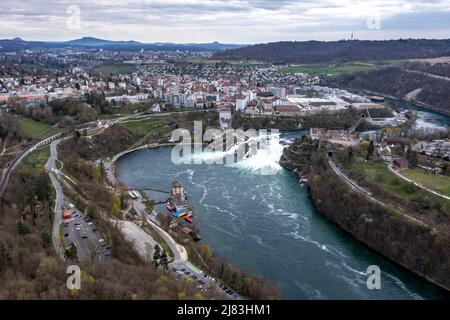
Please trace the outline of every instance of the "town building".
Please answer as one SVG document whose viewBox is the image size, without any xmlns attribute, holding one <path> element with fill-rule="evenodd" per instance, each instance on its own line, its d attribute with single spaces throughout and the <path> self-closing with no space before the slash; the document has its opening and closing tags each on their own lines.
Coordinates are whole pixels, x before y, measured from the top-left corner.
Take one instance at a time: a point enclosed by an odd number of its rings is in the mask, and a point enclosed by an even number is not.
<svg viewBox="0 0 450 320">
<path fill-rule="evenodd" d="M 171 183 L 171 197 L 177 211 L 183 209 L 187 209 L 188 205 L 186 194 L 186 192 L 183 185 L 177 180 Z"/>
</svg>

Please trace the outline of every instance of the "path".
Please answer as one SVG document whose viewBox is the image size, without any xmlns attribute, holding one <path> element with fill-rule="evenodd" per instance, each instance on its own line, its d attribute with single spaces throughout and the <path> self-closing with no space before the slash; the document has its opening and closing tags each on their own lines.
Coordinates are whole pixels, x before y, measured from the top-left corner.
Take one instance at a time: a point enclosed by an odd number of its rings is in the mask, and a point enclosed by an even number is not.
<svg viewBox="0 0 450 320">
<path fill-rule="evenodd" d="M 444 195 L 426 187 L 404 176 L 399 172 L 393 168 L 393 166 L 392 162 L 388 164 L 388 169 L 397 176 L 402 179 L 408 182 L 413 184 L 422 189 L 440 197 L 450 200 L 450 197 Z"/>
<path fill-rule="evenodd" d="M 331 157 L 329 157 L 329 163 L 334 172 L 340 177 L 349 185 L 355 190 L 363 194 L 367 197 L 372 201 L 385 208 L 389 207 L 387 204 L 373 197 L 371 192 L 359 185 L 357 182 L 350 178 L 344 173 L 342 171 Z M 424 226 L 429 227 L 429 225 L 422 221 L 397 208 L 397 212 L 402 215 L 409 220 Z"/>
</svg>

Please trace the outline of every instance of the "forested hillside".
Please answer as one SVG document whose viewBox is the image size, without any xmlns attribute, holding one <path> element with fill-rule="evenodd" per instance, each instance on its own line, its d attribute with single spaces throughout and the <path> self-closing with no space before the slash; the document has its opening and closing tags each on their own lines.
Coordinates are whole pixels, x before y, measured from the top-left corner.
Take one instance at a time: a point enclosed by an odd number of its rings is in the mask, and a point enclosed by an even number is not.
<svg viewBox="0 0 450 320">
<path fill-rule="evenodd" d="M 332 87 L 345 88 L 351 90 L 368 90 L 382 94 L 390 95 L 400 99 L 407 98 L 421 102 L 432 106 L 444 112 L 450 113 L 450 81 L 434 77 L 419 71 L 414 72 L 406 67 L 395 66 L 350 74 L 345 74 L 335 77 L 329 77 L 323 80 L 323 84 Z"/>
<path fill-rule="evenodd" d="M 256 45 L 217 53 L 213 58 L 220 59 L 252 59 L 273 62 L 300 63 L 315 63 L 366 60 L 373 60 L 377 61 L 395 59 L 429 58 L 450 55 L 450 40 L 444 40 L 402 39 L 400 40 L 370 41 L 351 40 L 347 40 L 327 42 L 316 41 L 296 42 L 278 42 Z"/>
</svg>

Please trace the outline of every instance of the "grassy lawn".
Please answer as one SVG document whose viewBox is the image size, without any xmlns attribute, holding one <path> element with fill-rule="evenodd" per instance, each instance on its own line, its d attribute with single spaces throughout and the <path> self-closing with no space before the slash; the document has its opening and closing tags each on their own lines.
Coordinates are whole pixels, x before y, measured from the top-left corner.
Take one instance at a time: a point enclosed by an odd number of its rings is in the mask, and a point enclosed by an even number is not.
<svg viewBox="0 0 450 320">
<path fill-rule="evenodd" d="M 364 175 L 366 181 L 376 184 L 399 197 L 403 198 L 407 202 L 411 201 L 424 207 L 427 206 L 437 208 L 445 208 L 447 213 L 450 209 L 450 202 L 423 189 L 398 177 L 388 169 L 386 164 L 382 161 L 378 159 L 374 159 L 368 162 L 367 162 L 362 158 L 357 156 L 352 159 L 352 168 L 359 173 L 357 175 Z M 446 187 L 440 187 L 443 194 L 445 189 L 449 193 L 450 186 L 449 182 L 450 178 L 446 177 L 438 177 L 439 181 L 432 181 L 436 184 L 446 184 Z M 413 176 L 422 175 L 427 175 L 424 173 L 417 173 L 416 170 L 407 170 L 401 172 L 406 176 L 405 172 L 412 171 Z M 340 162 L 345 161 L 339 157 L 336 159 Z M 445 181 L 441 180 L 440 178 L 448 179 Z M 374 196 L 382 196 L 384 195 L 382 194 Z M 408 177 L 412 179 L 412 176 Z M 431 177 L 425 177 L 429 179 Z"/>
<path fill-rule="evenodd" d="M 105 64 L 107 65 L 103 65 L 96 68 L 95 69 L 96 72 L 104 74 L 111 74 L 109 73 L 116 74 L 130 74 L 136 71 L 136 67 L 131 65 L 119 64 Z"/>
<path fill-rule="evenodd" d="M 410 179 L 424 186 L 441 193 L 447 196 L 450 196 L 450 177 L 428 173 L 423 170 L 417 169 L 408 169 L 401 171 L 401 174 Z"/>
<path fill-rule="evenodd" d="M 61 131 L 57 128 L 53 128 L 50 124 L 40 121 L 35 120 L 31 118 L 24 117 L 20 117 L 19 122 L 19 128 L 23 134 L 33 138 L 39 139 L 43 139 L 56 134 Z"/>
<path fill-rule="evenodd" d="M 374 68 L 367 64 L 352 63 L 350 64 L 332 65 L 314 64 L 308 65 L 290 66 L 284 69 L 283 72 L 288 73 L 300 73 L 319 74 L 323 73 L 327 74 L 336 75 L 342 73 L 348 73 L 368 70 Z"/>
<path fill-rule="evenodd" d="M 61 246 L 63 249 L 64 251 L 66 248 L 66 246 L 64 234 L 64 227 L 63 223 L 60 224 L 59 233 Z"/>
<path fill-rule="evenodd" d="M 24 160 L 24 164 L 28 166 L 37 172 L 41 172 L 43 170 L 46 163 L 50 155 L 50 147 L 48 146 L 41 149 L 39 149 L 33 152 L 27 156 Z"/>
<path fill-rule="evenodd" d="M 381 185 L 387 189 L 395 193 L 400 196 L 405 197 L 410 197 L 416 194 L 420 189 L 412 184 L 402 180 L 391 173 L 384 162 L 380 161 L 366 162 L 361 159 L 355 159 L 354 164 L 360 170 L 365 173 L 366 178 L 371 181 Z"/>
<path fill-rule="evenodd" d="M 165 126 L 169 123 L 171 119 L 167 117 L 153 117 L 155 118 L 141 120 L 139 121 L 133 121 L 122 123 L 119 125 L 121 126 L 131 130 L 134 132 L 141 134 L 146 134 L 158 128 L 161 128 Z"/>
</svg>

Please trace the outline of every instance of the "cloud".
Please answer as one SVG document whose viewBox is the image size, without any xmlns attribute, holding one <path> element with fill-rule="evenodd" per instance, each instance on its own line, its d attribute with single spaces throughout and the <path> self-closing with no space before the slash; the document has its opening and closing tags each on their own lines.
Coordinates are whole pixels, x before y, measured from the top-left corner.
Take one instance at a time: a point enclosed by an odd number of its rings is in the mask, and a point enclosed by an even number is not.
<svg viewBox="0 0 450 320">
<path fill-rule="evenodd" d="M 434 34 L 435 38 L 448 37 L 450 26 L 450 0 L 423 1 L 419 0 L 368 0 L 329 0 L 299 1 L 283 0 L 279 1 L 257 0 L 80 0 L 30 0 L 21 3 L 11 0 L 2 0 L 2 9 L 0 13 L 0 39 L 19 36 L 31 40 L 65 40 L 86 35 L 119 40 L 132 39 L 147 42 L 161 41 L 182 42 L 206 42 L 215 41 L 241 43 L 256 43 L 283 40 L 302 40 L 319 39 L 328 40 L 348 38 L 352 30 L 358 36 L 371 39 L 379 38 L 424 37 Z M 81 30 L 72 30 L 65 25 L 68 17 L 66 9 L 74 4 L 81 9 Z M 381 19 L 381 30 L 369 30 L 366 21 L 375 17 Z"/>
</svg>

